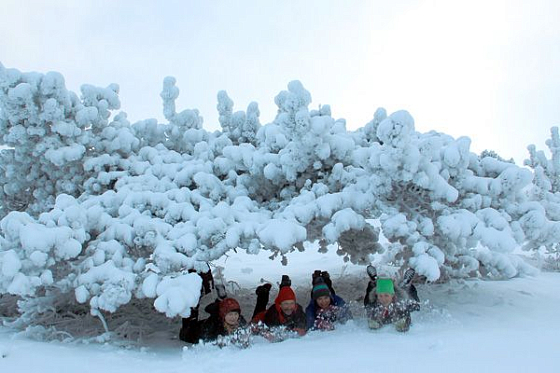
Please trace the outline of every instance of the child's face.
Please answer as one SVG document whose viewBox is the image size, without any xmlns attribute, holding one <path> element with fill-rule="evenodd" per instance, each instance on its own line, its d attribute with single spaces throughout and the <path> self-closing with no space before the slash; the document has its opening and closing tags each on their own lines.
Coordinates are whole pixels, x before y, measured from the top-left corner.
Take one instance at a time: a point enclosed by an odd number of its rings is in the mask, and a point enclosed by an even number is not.
<svg viewBox="0 0 560 373">
<path fill-rule="evenodd" d="M 379 293 L 381 294 L 377 294 L 378 301 L 384 306 L 388 306 L 393 300 L 393 294 L 385 293 Z"/>
<path fill-rule="evenodd" d="M 225 315 L 224 320 L 225 323 L 231 326 L 235 326 L 238 324 L 239 320 L 239 313 L 235 311 L 231 311 L 233 312 L 229 312 Z"/>
<path fill-rule="evenodd" d="M 294 311 L 296 307 L 296 303 L 295 300 L 286 300 L 282 302 L 281 301 L 280 306 L 281 310 L 287 315 L 291 315 Z"/>
<path fill-rule="evenodd" d="M 325 295 L 326 296 L 322 296 L 316 299 L 317 305 L 322 309 L 326 308 L 330 305 L 331 301 L 330 297 Z"/>
</svg>

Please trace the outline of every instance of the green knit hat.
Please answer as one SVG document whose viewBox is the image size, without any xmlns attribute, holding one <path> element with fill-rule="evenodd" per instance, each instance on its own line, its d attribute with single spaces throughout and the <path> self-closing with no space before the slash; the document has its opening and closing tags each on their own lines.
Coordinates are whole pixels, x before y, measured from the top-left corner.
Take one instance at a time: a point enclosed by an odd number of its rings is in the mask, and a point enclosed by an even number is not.
<svg viewBox="0 0 560 373">
<path fill-rule="evenodd" d="M 381 278 L 377 279 L 376 291 L 378 294 L 385 293 L 391 294 L 395 294 L 394 285 L 392 279 L 388 278 Z"/>
</svg>

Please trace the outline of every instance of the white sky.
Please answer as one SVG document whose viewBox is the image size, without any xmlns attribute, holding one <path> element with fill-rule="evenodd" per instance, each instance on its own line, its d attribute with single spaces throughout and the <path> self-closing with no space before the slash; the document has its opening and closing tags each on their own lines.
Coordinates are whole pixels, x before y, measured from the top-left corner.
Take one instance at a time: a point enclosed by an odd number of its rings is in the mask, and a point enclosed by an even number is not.
<svg viewBox="0 0 560 373">
<path fill-rule="evenodd" d="M 351 1 L 264 1 L 219 1 L 1 0 L 0 15 L 0 63 L 24 71 L 60 71 L 65 77 L 68 88 L 77 91 L 83 82 L 106 87 L 111 82 L 119 83 L 122 107 L 132 121 L 154 117 L 163 121 L 160 93 L 164 76 L 176 76 L 181 93 L 177 109 L 198 108 L 205 119 L 205 129 L 217 129 L 216 93 L 224 88 L 236 104 L 233 110 L 245 110 L 251 100 L 259 103 L 262 124 L 273 121 L 276 110 L 273 97 L 292 80 L 299 79 L 313 96 L 312 109 L 321 104 L 330 104 L 335 117 L 346 117 L 349 130 L 361 127 L 371 119 L 376 108 L 382 106 L 390 112 L 405 108 L 414 116 L 418 131 L 438 130 L 456 137 L 465 135 L 472 139 L 472 150 L 494 149 L 505 158 L 513 157 L 519 163 L 526 155 L 525 146 L 533 142 L 542 149 L 550 127 L 560 122 L 560 0 L 505 1 L 420 1 Z"/>
</svg>

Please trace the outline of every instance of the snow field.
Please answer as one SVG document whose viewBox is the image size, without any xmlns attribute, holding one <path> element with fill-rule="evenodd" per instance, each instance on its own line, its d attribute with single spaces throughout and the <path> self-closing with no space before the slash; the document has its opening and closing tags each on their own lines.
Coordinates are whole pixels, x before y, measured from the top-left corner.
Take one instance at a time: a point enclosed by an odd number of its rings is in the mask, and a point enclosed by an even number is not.
<svg viewBox="0 0 560 373">
<path fill-rule="evenodd" d="M 242 350 L 235 347 L 219 348 L 210 344 L 187 346 L 176 338 L 180 323 L 157 324 L 158 330 L 147 331 L 142 344 L 114 340 L 103 343 L 81 343 L 37 342 L 6 328 L 0 330 L 0 352 L 7 357 L 0 359 L 0 367 L 10 368 L 12 372 L 128 372 L 279 372 L 323 367 L 324 372 L 339 372 L 344 369 L 359 372 L 383 371 L 390 372 L 414 371 L 419 372 L 554 372 L 560 369 L 557 337 L 560 321 L 557 314 L 560 307 L 560 273 L 542 273 L 534 277 L 517 278 L 507 281 L 456 280 L 445 284 L 418 284 L 419 295 L 423 302 L 421 311 L 413 313 L 413 325 L 408 333 L 402 334 L 387 326 L 378 331 L 370 331 L 359 313 L 359 297 L 363 295 L 367 281 L 363 266 L 344 266 L 331 255 L 293 255 L 287 268 L 277 262 L 244 255 L 227 257 L 225 276 L 231 294 L 241 301 L 243 315 L 250 317 L 255 300 L 254 289 L 261 278 L 270 281 L 279 280 L 282 273 L 290 274 L 300 303 L 305 307 L 309 298 L 311 272 L 315 269 L 329 270 L 338 293 L 353 304 L 355 319 L 331 332 L 310 332 L 305 337 L 272 344 L 256 337 L 250 349 Z M 214 300 L 214 293 L 202 298 L 206 302 Z M 272 302 L 277 287 L 276 283 L 270 296 Z"/>
</svg>

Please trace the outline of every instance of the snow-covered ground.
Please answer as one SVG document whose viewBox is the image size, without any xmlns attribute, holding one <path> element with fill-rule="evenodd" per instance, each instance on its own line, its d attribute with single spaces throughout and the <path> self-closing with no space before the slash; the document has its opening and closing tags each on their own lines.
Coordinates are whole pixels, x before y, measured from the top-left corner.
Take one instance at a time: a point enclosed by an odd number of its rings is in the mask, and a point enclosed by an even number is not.
<svg viewBox="0 0 560 373">
<path fill-rule="evenodd" d="M 226 259 L 225 280 L 236 281 L 227 286 L 241 301 L 244 316 L 250 317 L 254 288 L 261 280 L 277 282 L 282 272 L 291 275 L 301 304 L 308 302 L 310 275 L 314 269 L 330 270 L 338 293 L 352 302 L 356 319 L 330 332 L 312 332 L 302 338 L 273 343 L 258 340 L 247 350 L 230 347 L 221 349 L 210 345 L 187 347 L 176 338 L 178 325 L 154 334 L 141 346 L 112 342 L 103 343 L 51 342 L 36 341 L 5 327 L 0 328 L 0 372 L 154 372 L 283 372 L 310 369 L 326 372 L 376 372 L 560 372 L 560 291 L 560 273 L 542 273 L 534 277 L 518 278 L 507 281 L 489 281 L 471 280 L 418 286 L 420 296 L 424 302 L 422 311 L 413 314 L 413 326 L 407 334 L 401 334 L 388 327 L 371 332 L 360 315 L 358 298 L 363 294 L 366 282 L 363 266 L 346 265 L 332 254 L 313 254 L 307 252 L 290 256 L 288 266 L 283 268 L 278 261 L 264 260 L 265 256 L 233 255 Z"/>
</svg>

